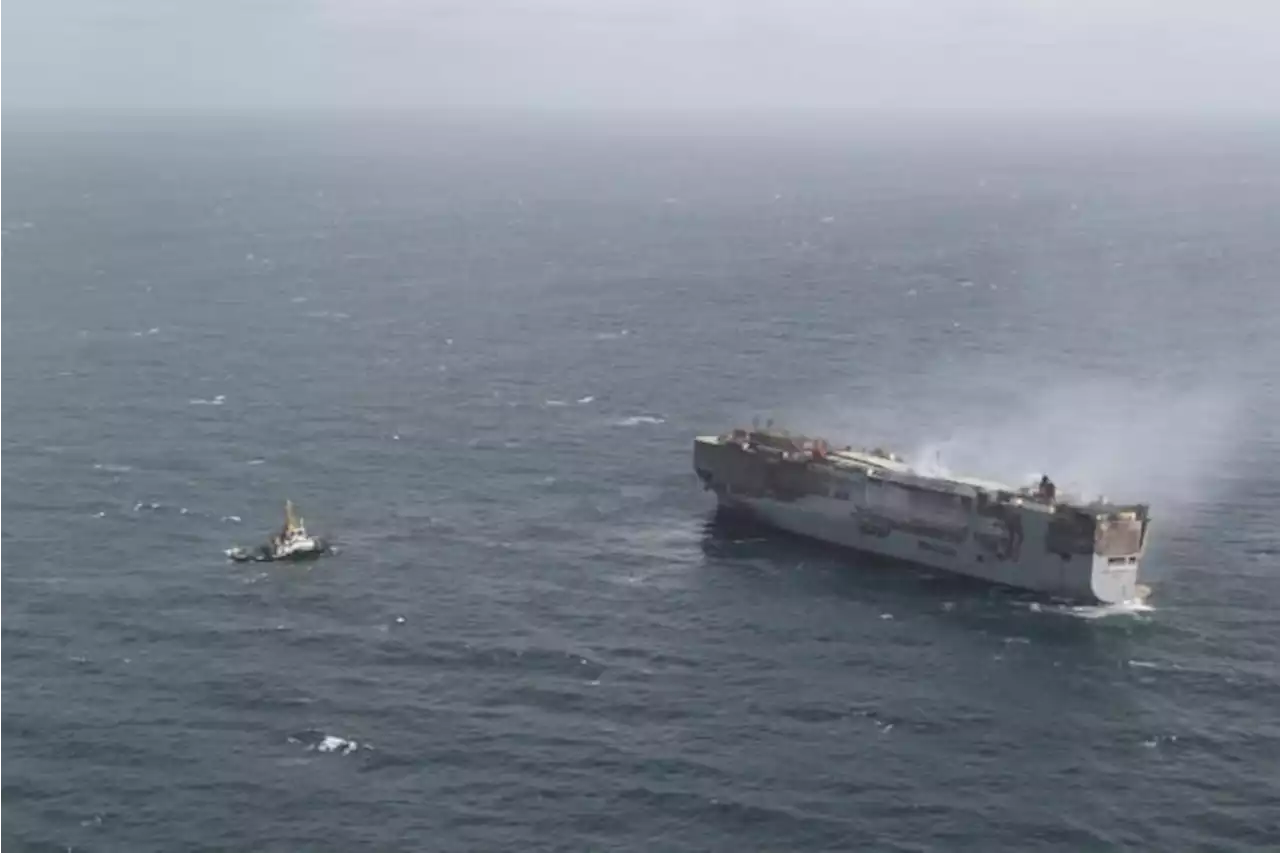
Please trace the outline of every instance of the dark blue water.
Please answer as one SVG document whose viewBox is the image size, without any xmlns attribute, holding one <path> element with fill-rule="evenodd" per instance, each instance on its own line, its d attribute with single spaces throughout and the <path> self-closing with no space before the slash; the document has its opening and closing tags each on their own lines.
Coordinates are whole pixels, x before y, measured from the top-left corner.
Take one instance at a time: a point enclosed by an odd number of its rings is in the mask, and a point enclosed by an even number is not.
<svg viewBox="0 0 1280 853">
<path fill-rule="evenodd" d="M 1280 721 L 1277 370 L 1280 366 L 1280 135 L 1266 129 L 925 132 L 862 129 L 617 127 L 517 123 L 171 121 L 120 131 L 5 130 L 3 487 L 4 839 L 5 850 L 1266 850 L 1280 839 Z M 1070 610 L 717 523 L 690 467 L 691 438 L 757 415 L 930 456 L 974 473 L 1013 477 L 1047 469 L 1062 483 L 1151 501 L 1158 520 L 1145 570 L 1155 589 L 1151 609 Z M 342 552 L 310 566 L 230 565 L 221 550 L 274 529 L 288 497 Z"/>
</svg>

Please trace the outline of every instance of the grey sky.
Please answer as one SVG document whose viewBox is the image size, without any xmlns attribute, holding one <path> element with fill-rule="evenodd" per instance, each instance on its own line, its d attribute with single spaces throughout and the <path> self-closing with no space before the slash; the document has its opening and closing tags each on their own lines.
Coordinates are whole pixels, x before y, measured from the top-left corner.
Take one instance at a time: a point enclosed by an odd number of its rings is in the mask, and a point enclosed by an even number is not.
<svg viewBox="0 0 1280 853">
<path fill-rule="evenodd" d="M 241 107 L 462 106 L 646 109 L 678 108 L 819 109 L 830 108 L 1076 110 L 1273 111 L 1280 107 L 1280 2 L 1267 0 L 931 0 L 555 0 L 26 0 L 6 0 L 3 23 L 4 107 L 237 108 Z"/>
</svg>

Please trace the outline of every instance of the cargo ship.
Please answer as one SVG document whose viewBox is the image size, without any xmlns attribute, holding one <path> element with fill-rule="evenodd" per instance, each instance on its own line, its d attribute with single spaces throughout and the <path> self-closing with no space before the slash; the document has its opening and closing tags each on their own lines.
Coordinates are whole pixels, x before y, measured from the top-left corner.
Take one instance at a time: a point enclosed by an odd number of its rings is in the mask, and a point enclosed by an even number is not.
<svg viewBox="0 0 1280 853">
<path fill-rule="evenodd" d="M 695 437 L 693 466 L 705 489 L 714 491 L 720 509 L 745 514 L 763 524 L 801 536 L 874 555 L 1073 602 L 1108 604 L 1145 601 L 1151 590 L 1139 582 L 1139 570 L 1149 538 L 1151 518 L 1147 504 L 1117 504 L 1101 498 L 1087 502 L 1061 495 L 1048 476 L 1023 488 L 971 477 L 925 475 L 893 453 L 878 449 L 833 448 L 825 439 L 802 436 L 769 427 L 736 428 L 725 434 Z"/>
</svg>

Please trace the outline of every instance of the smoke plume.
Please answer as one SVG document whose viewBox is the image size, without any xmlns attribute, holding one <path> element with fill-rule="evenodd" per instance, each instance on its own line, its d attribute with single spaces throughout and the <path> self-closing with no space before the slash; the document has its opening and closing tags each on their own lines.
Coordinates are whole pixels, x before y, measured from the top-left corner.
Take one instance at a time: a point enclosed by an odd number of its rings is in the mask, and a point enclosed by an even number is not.
<svg viewBox="0 0 1280 853">
<path fill-rule="evenodd" d="M 1239 396 L 1228 387 L 1138 383 L 1087 377 L 1046 386 L 1024 376 L 1019 382 L 992 380 L 987 372 L 968 373 L 969 379 L 935 377 L 892 392 L 866 390 L 854 399 L 832 395 L 778 412 L 779 424 L 826 436 L 835 446 L 880 447 L 895 451 L 923 473 L 969 475 L 1019 486 L 1032 484 L 1047 473 L 1065 495 L 1087 499 L 1103 495 L 1113 500 L 1147 502 L 1165 518 L 1211 500 L 1228 478 L 1246 428 Z"/>
</svg>

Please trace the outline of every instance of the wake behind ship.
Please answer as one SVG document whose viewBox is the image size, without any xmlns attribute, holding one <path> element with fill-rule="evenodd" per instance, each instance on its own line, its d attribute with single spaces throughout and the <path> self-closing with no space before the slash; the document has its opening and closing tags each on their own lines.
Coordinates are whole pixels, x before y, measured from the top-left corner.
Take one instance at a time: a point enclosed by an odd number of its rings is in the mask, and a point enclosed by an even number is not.
<svg viewBox="0 0 1280 853">
<path fill-rule="evenodd" d="M 1139 582 L 1139 568 L 1148 538 L 1150 519 L 1148 505 L 1074 501 L 1060 496 L 1046 476 L 1036 488 L 1017 488 L 975 478 L 923 476 L 891 453 L 829 448 L 825 440 L 754 428 L 694 439 L 694 467 L 705 488 L 714 491 L 721 507 L 747 513 L 767 525 L 828 543 L 1059 598 L 1096 603 L 1114 603 L 1144 599 L 1150 590 Z"/>
</svg>

